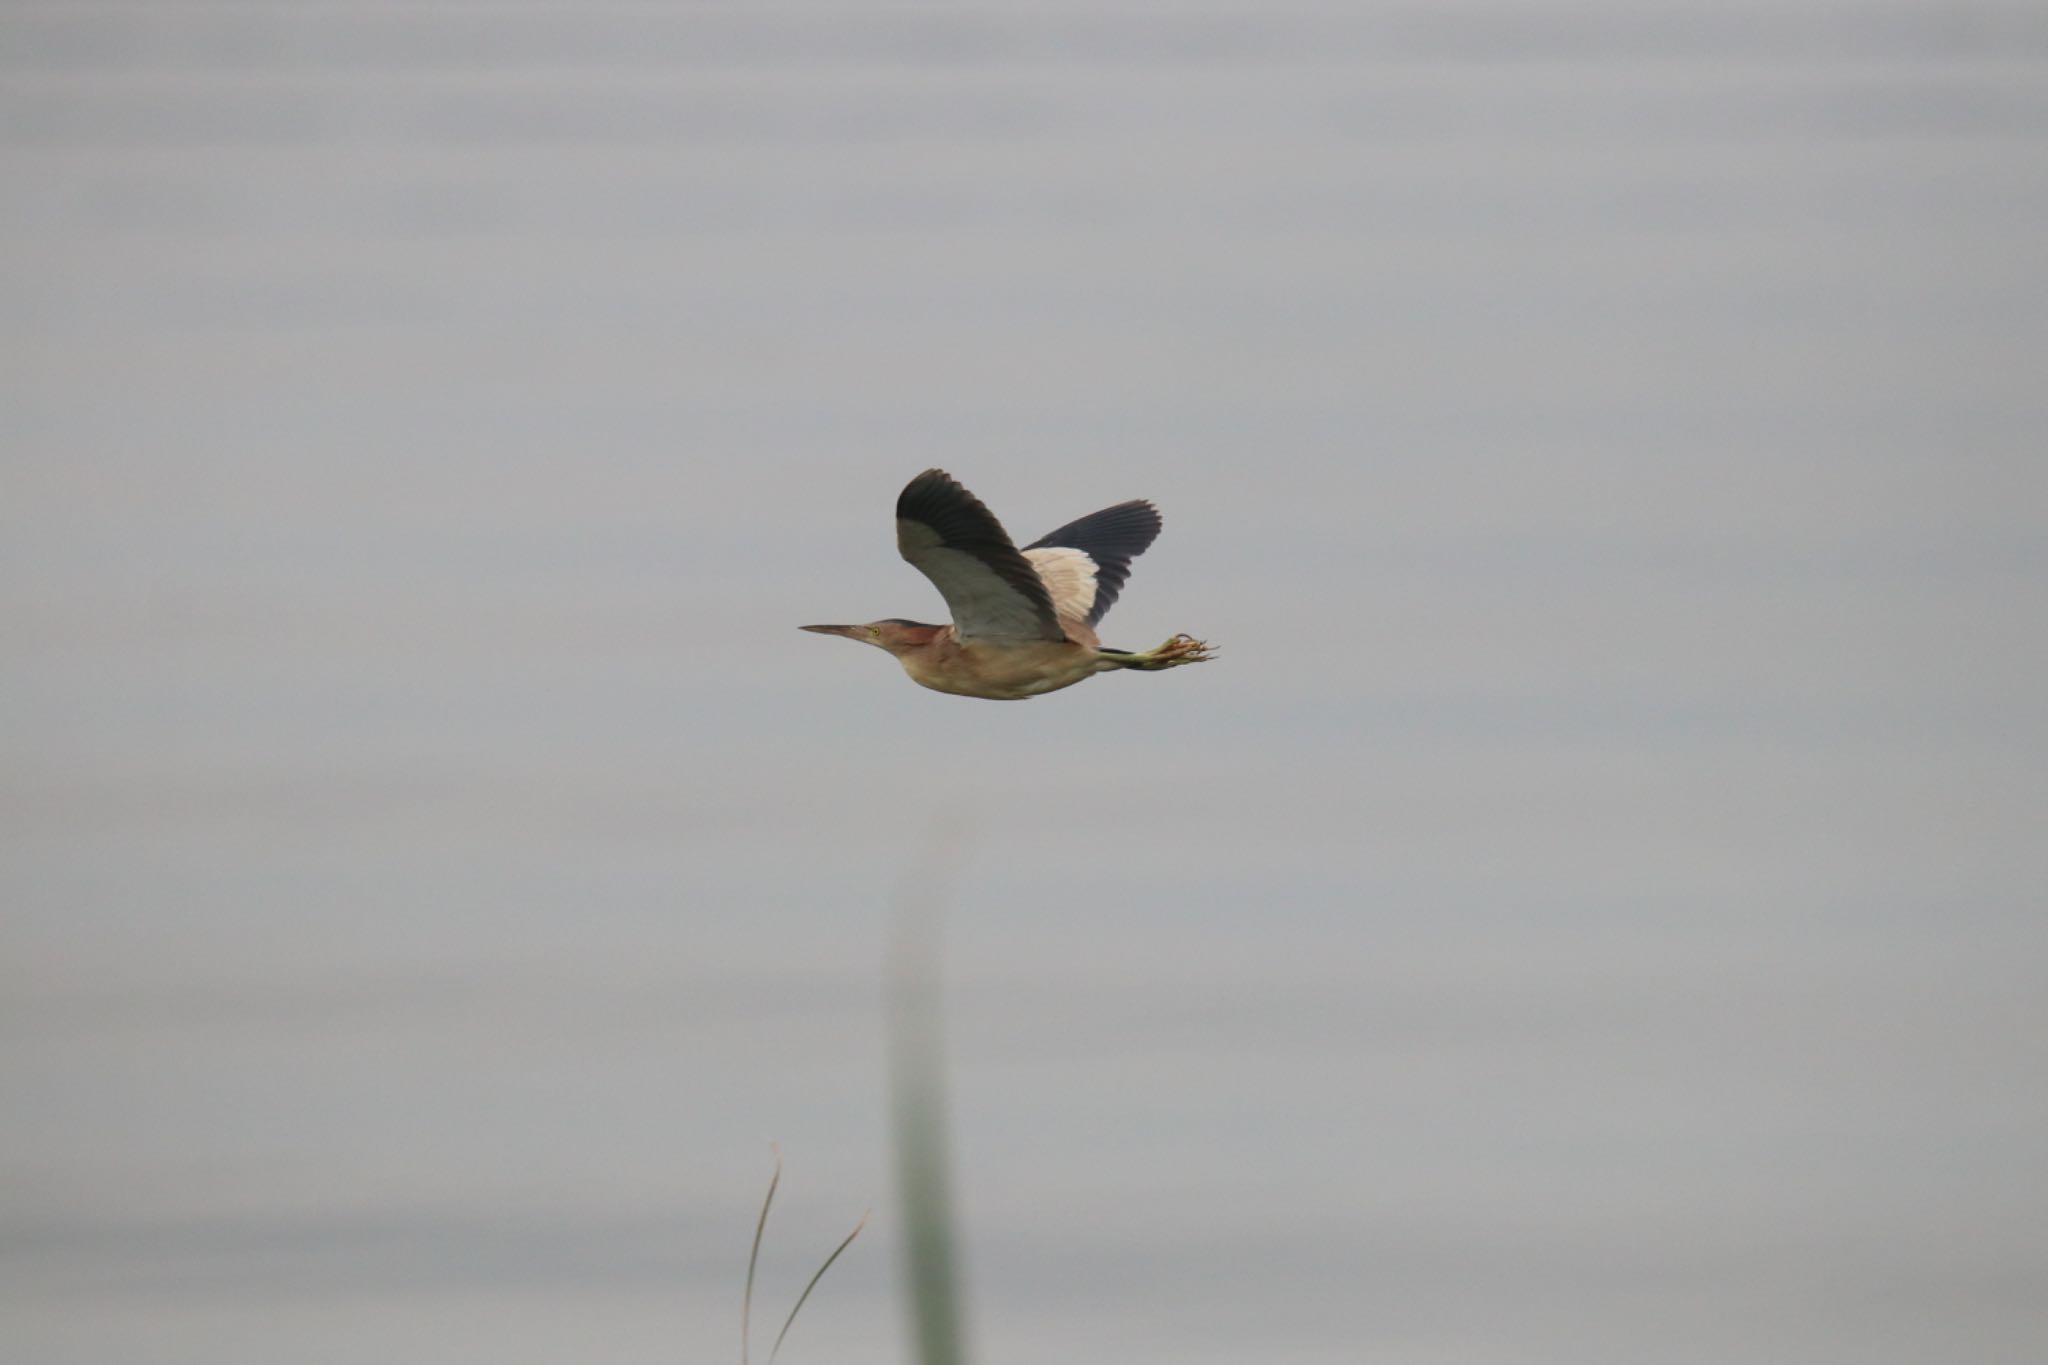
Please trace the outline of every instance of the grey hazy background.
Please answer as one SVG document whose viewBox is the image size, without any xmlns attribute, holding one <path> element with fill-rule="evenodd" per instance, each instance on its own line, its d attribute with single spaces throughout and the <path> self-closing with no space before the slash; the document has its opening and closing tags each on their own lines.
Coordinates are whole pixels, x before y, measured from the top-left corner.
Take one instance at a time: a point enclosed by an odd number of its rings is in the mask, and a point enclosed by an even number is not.
<svg viewBox="0 0 2048 1365">
<path fill-rule="evenodd" d="M 675 6 L 538 4 L 8 4 L 0 13 L 5 827 L 0 1286 L 7 1359 L 41 1362 L 733 1361 L 739 1278 L 773 1137 L 790 1159 L 760 1298 L 774 1316 L 867 1202 L 879 1215 L 791 1337 L 791 1363 L 902 1362 L 880 1056 L 879 968 L 890 907 L 942 842 L 961 844 L 950 931 L 956 1118 L 977 1338 L 986 1362 L 2037 1362 L 2048 1349 L 2048 1042 L 2043 428 L 2048 407 L 2048 17 L 2033 3 Z M 1106 632 L 1128 648 L 1192 630 L 1223 647 L 1220 663 L 1002 706 L 919 691 L 883 657 L 793 627 L 938 609 L 891 544 L 894 491 L 929 464 L 951 468 L 1027 537 L 1115 499 L 1153 497 L 1168 519 Z"/>
</svg>

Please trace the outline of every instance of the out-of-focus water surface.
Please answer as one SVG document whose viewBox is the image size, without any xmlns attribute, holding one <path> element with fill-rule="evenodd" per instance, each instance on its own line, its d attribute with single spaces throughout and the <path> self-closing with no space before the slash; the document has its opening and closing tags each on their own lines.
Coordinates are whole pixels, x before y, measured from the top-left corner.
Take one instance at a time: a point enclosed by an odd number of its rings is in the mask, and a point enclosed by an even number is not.
<svg viewBox="0 0 2048 1365">
<path fill-rule="evenodd" d="M 0 1295 L 10 1358 L 48 1362 L 732 1361 L 739 1286 L 772 1137 L 790 1161 L 757 1295 L 770 1322 L 870 1200 L 878 1220 L 811 1301 L 786 1360 L 901 1362 L 877 984 L 890 905 L 948 859 L 958 1161 L 979 1355 L 988 1362 L 2036 1362 L 2048 1340 L 2044 420 L 2048 411 L 2048 21 L 2034 4 L 1132 6 L 13 4 L 0 17 L 0 368 L 4 873 Z M 892 548 L 894 491 L 929 464 L 951 468 L 1026 537 L 1116 499 L 1154 497 L 1168 520 L 1105 632 L 1138 649 L 1185 629 L 1221 645 L 1220 663 L 997 706 L 917 690 L 882 656 L 793 627 L 941 609 Z"/>
</svg>

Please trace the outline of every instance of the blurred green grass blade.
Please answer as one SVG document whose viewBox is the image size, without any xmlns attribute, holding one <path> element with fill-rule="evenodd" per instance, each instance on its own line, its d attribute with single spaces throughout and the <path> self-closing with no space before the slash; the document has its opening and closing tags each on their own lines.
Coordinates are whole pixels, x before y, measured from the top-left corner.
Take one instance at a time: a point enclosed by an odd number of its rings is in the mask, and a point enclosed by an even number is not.
<svg viewBox="0 0 2048 1365">
<path fill-rule="evenodd" d="M 944 1081 L 945 1067 L 939 963 L 940 895 L 932 888 L 949 883 L 964 841 L 941 839 L 936 857 L 928 859 L 902 898 L 890 953 L 888 1002 L 891 1103 L 911 1318 L 919 1365 L 967 1365 L 961 1259 L 955 1234 Z"/>
<path fill-rule="evenodd" d="M 958 1249 L 954 1235 L 949 1172 L 943 1136 L 944 1112 L 938 1096 L 900 1088 L 895 1099 L 899 1189 L 913 1326 L 921 1365 L 965 1365 Z"/>
</svg>

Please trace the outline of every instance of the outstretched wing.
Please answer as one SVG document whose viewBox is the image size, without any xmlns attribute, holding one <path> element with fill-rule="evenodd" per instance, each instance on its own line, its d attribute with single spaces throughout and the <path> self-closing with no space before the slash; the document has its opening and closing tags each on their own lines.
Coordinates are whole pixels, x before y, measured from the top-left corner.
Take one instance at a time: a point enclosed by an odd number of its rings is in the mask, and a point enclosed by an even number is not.
<svg viewBox="0 0 2048 1365">
<path fill-rule="evenodd" d="M 899 550 L 905 559 L 929 578 L 945 598 L 960 639 L 1059 640 L 1066 639 L 1044 581 L 984 504 L 945 472 L 935 468 L 918 475 L 901 491 L 896 508 Z"/>
<path fill-rule="evenodd" d="M 1047 585 L 1057 614 L 1095 626 L 1116 600 L 1129 574 L 1130 561 L 1149 547 L 1162 529 L 1162 518 L 1148 501 L 1133 500 L 1090 514 L 1044 536 L 1022 551 Z"/>
</svg>

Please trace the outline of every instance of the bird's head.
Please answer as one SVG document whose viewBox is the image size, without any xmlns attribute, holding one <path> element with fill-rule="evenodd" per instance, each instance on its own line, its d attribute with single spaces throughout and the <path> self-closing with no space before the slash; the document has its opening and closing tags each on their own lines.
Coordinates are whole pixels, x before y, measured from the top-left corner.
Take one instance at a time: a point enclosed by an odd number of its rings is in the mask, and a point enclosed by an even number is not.
<svg viewBox="0 0 2048 1365">
<path fill-rule="evenodd" d="M 842 636 L 885 649 L 893 655 L 900 655 L 928 646 L 944 627 L 895 618 L 888 618 L 859 625 L 806 625 L 799 629 L 816 633 Z"/>
</svg>

